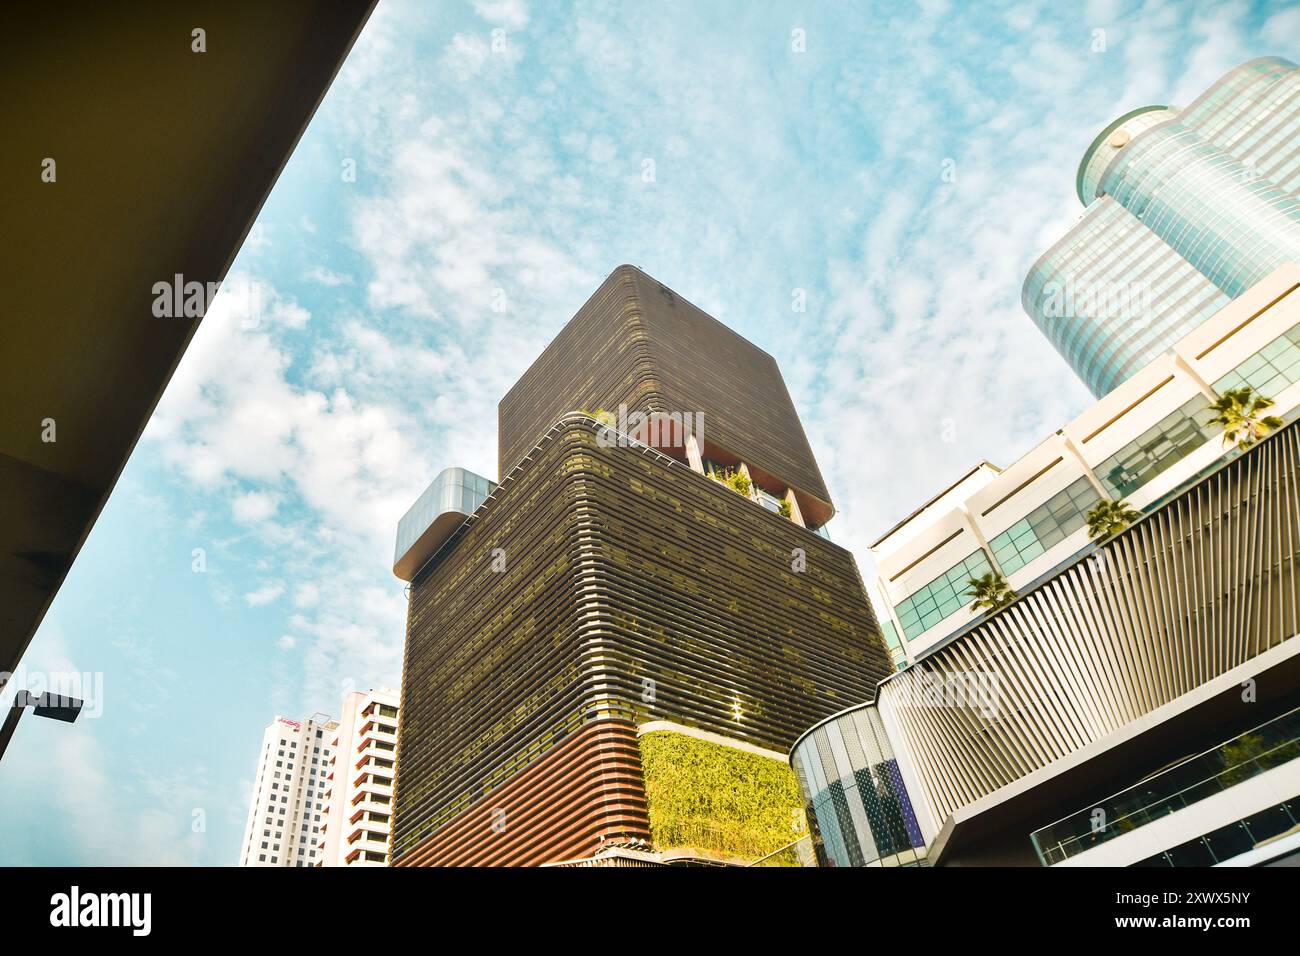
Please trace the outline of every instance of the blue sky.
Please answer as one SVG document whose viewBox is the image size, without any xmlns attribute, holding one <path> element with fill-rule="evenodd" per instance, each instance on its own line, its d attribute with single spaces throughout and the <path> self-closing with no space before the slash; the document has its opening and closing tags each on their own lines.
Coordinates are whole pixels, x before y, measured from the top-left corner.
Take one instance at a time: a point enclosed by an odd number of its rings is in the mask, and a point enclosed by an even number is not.
<svg viewBox="0 0 1300 956">
<path fill-rule="evenodd" d="M 211 308 L 114 493 L 22 663 L 29 674 L 90 673 L 91 711 L 73 727 L 26 717 L 0 769 L 0 863 L 234 864 L 262 728 L 277 713 L 337 712 L 344 691 L 399 682 L 406 598 L 390 572 L 395 522 L 440 468 L 455 464 L 495 477 L 496 401 L 607 274 L 623 261 L 638 265 L 777 357 L 840 512 L 829 531 L 870 570 L 865 549 L 874 536 L 983 457 L 1006 464 L 1089 404 L 1088 395 L 1022 312 L 1018 292 L 1029 263 L 1082 212 L 1073 191 L 1075 166 L 1095 132 L 1123 111 L 1151 103 L 1185 103 L 1234 65 L 1261 54 L 1296 57 L 1300 7 L 1241 3 L 833 3 L 533 4 L 521 1 L 381 3 L 272 193 L 233 270 L 230 289 Z"/>
</svg>

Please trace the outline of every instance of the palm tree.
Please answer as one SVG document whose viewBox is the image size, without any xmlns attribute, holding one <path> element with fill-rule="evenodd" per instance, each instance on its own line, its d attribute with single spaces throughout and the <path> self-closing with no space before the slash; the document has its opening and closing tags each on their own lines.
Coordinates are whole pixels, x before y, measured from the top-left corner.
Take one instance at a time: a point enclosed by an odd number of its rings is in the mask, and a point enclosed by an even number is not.
<svg viewBox="0 0 1300 956">
<path fill-rule="evenodd" d="M 1010 587 L 1004 577 L 996 571 L 991 571 L 985 575 L 969 580 L 970 589 L 965 593 L 974 599 L 973 606 L 975 610 L 995 610 L 1005 606 L 1015 600 L 1018 596 Z"/>
<path fill-rule="evenodd" d="M 1264 416 L 1259 413 L 1275 404 L 1271 399 L 1261 395 L 1254 395 L 1251 386 L 1244 385 L 1238 388 L 1227 391 L 1209 408 L 1218 414 L 1210 423 L 1222 426 L 1224 444 L 1235 442 L 1240 449 L 1247 450 L 1267 434 L 1285 425 L 1281 418 L 1273 415 Z"/>
<path fill-rule="evenodd" d="M 1124 500 L 1114 501 L 1102 498 L 1086 515 L 1087 526 L 1090 538 L 1096 540 L 1107 538 L 1119 533 L 1142 516 Z"/>
</svg>

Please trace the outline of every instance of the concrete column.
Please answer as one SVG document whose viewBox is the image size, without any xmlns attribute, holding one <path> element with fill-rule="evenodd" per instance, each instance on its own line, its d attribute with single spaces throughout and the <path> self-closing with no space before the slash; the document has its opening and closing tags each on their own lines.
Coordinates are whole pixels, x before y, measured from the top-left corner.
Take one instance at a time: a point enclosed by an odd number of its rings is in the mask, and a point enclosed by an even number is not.
<svg viewBox="0 0 1300 956">
<path fill-rule="evenodd" d="M 971 532 L 980 547 L 984 552 L 993 570 L 1005 579 L 1007 578 L 996 558 L 990 545 L 972 515 L 963 503 L 957 506 L 963 517 L 966 526 Z"/>
<path fill-rule="evenodd" d="M 805 521 L 802 517 L 800 509 L 792 488 L 787 490 L 784 500 L 789 505 L 790 511 L 790 520 L 802 527 L 806 527 Z"/>
<path fill-rule="evenodd" d="M 1203 378 L 1194 364 L 1173 348 L 1171 352 L 1176 368 L 1188 375 L 1212 404 L 1220 397 L 1208 381 Z"/>
<path fill-rule="evenodd" d="M 1070 438 L 1061 431 L 1056 432 L 1066 450 L 1074 457 L 1083 470 L 1085 475 L 1093 486 L 1095 490 L 1102 499 L 1109 500 L 1111 494 L 1102 484 L 1088 464 L 1081 451 Z"/>
<path fill-rule="evenodd" d="M 758 501 L 755 490 L 755 486 L 751 475 L 745 463 L 741 461 L 737 469 L 737 473 L 744 475 L 749 480 L 751 490 L 749 496 L 751 500 Z"/>
<path fill-rule="evenodd" d="M 692 470 L 699 474 L 705 474 L 701 451 L 697 440 L 694 434 L 688 434 L 685 443 L 685 450 L 689 465 Z"/>
</svg>

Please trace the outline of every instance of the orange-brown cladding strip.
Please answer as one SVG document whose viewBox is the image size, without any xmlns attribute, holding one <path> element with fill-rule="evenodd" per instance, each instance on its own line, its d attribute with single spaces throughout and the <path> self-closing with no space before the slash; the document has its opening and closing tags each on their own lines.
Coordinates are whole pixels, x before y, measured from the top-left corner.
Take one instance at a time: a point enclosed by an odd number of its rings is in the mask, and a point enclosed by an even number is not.
<svg viewBox="0 0 1300 956">
<path fill-rule="evenodd" d="M 607 719 L 588 723 L 545 756 L 442 826 L 414 849 L 394 861 L 393 866 L 531 866 L 593 854 L 604 839 L 649 839 L 649 824 L 635 727 L 629 720 Z"/>
</svg>

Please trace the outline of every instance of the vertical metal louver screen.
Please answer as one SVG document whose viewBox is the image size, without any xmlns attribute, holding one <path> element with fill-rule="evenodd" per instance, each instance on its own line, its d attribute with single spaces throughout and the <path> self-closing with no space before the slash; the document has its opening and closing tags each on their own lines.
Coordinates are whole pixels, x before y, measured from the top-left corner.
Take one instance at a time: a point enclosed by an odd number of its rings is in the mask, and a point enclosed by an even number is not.
<svg viewBox="0 0 1300 956">
<path fill-rule="evenodd" d="M 972 802 L 1099 739 L 1292 637 L 1299 629 L 1295 560 L 1300 547 L 1300 490 L 1297 485 L 1300 432 L 1294 424 L 1218 470 L 1010 606 L 881 686 L 880 705 L 893 710 L 937 820 Z"/>
</svg>

